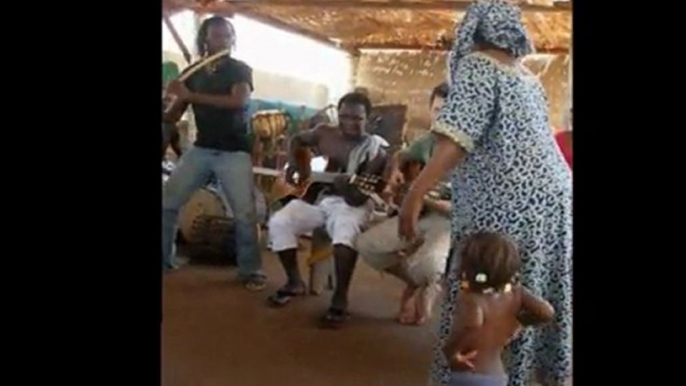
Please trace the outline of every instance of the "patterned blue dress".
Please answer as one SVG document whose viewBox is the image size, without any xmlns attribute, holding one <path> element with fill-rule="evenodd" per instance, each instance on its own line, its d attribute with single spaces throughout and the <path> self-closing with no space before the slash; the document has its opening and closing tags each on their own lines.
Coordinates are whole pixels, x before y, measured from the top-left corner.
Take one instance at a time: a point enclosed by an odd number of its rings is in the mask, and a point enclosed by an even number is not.
<svg viewBox="0 0 686 386">
<path fill-rule="evenodd" d="M 464 56 L 453 69 L 450 93 L 432 128 L 434 132 L 444 135 L 459 143 L 467 152 L 463 162 L 456 170 L 452 178 L 453 230 L 457 245 L 467 236 L 477 231 L 492 231 L 507 234 L 518 244 L 523 264 L 520 276 L 522 284 L 551 303 L 556 311 L 554 323 L 539 328 L 526 328 L 509 346 L 508 364 L 509 386 L 524 386 L 535 380 L 547 386 L 562 385 L 571 376 L 572 288 L 572 188 L 571 173 L 555 143 L 548 119 L 546 96 L 539 80 L 523 67 L 507 66 L 482 53 L 477 52 Z M 447 385 L 450 373 L 440 348 L 445 344 L 451 328 L 455 296 L 458 291 L 455 269 L 459 256 L 453 262 L 448 280 L 448 289 L 441 314 L 440 329 L 431 373 L 433 385 Z"/>
</svg>

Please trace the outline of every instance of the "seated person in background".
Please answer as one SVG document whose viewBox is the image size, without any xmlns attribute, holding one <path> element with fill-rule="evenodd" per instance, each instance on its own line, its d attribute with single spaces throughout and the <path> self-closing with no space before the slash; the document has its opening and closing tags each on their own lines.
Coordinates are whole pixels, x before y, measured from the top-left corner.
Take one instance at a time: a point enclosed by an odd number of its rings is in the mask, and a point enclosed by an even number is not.
<svg viewBox="0 0 686 386">
<path fill-rule="evenodd" d="M 439 283 L 445 270 L 450 248 L 450 210 L 449 189 L 444 189 L 438 197 L 426 197 L 425 206 L 418 225 L 422 238 L 421 243 L 407 243 L 399 238 L 397 217 L 391 217 L 372 227 L 357 238 L 356 246 L 364 261 L 377 270 L 390 273 L 407 284 L 401 298 L 398 321 L 403 324 L 423 324 L 431 315 L 432 307 L 440 288 Z M 394 200 L 393 205 L 399 205 L 403 197 L 402 189 L 407 188 L 431 156 L 434 138 L 429 132 L 418 137 L 407 148 L 396 153 L 389 164 L 386 174 L 390 176 L 384 195 L 387 200 Z M 432 118 L 442 105 L 448 93 L 448 85 L 444 83 L 434 88 L 429 103 Z"/>
</svg>

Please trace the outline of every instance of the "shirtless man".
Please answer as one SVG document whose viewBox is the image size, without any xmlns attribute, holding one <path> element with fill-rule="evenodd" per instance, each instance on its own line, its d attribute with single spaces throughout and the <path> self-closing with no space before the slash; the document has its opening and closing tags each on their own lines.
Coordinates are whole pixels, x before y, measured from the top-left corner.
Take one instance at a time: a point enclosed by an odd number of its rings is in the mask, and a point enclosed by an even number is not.
<svg viewBox="0 0 686 386">
<path fill-rule="evenodd" d="M 269 222 L 269 241 L 272 250 L 277 253 L 287 276 L 287 283 L 268 299 L 272 306 L 282 306 L 288 303 L 292 298 L 306 294 L 306 287 L 297 265 L 297 237 L 324 225 L 332 241 L 335 264 L 336 285 L 329 309 L 322 319 L 322 327 L 339 328 L 347 318 L 348 289 L 358 255 L 354 247 L 354 241 L 361 228 L 369 219 L 373 205 L 358 189 L 347 183 L 348 177 L 343 175 L 334 182 L 333 188 L 323 192 L 313 205 L 299 199 L 293 200 L 273 215 Z M 305 148 L 313 149 L 320 155 L 328 158 L 327 172 L 382 174 L 387 157 L 379 138 L 365 133 L 364 129 L 371 109 L 370 101 L 364 94 L 350 93 L 342 97 L 338 104 L 339 125 L 335 126 L 324 124 L 294 137 L 290 144 L 290 159 L 285 178 L 290 183 L 294 183 L 294 174 L 298 173 L 298 181 L 307 180 L 311 173 L 310 165 L 298 164 L 297 156 Z"/>
<path fill-rule="evenodd" d="M 419 224 L 423 239 L 421 244 L 410 244 L 400 238 L 397 233 L 398 217 L 392 217 L 372 227 L 357 238 L 356 247 L 365 262 L 377 270 L 389 273 L 403 281 L 406 285 L 401 297 L 398 321 L 403 324 L 422 325 L 430 316 L 434 301 L 440 288 L 439 282 L 445 271 L 450 245 L 450 205 L 449 196 L 425 198 L 424 209 Z M 418 137 L 405 149 L 399 151 L 392 158 L 387 171 L 390 182 L 383 194 L 387 200 L 395 200 L 394 205 L 399 206 L 403 195 L 399 190 L 410 185 L 413 177 L 430 158 L 433 148 L 434 138 L 430 132 Z M 432 119 L 441 107 L 448 93 L 448 85 L 444 83 L 434 88 L 429 101 Z"/>
</svg>

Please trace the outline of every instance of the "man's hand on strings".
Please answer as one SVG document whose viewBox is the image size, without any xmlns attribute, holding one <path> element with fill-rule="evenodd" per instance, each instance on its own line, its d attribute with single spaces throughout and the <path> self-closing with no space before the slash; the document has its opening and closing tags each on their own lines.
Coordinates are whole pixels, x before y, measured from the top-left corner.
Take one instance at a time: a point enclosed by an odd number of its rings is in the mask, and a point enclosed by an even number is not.
<svg viewBox="0 0 686 386">
<path fill-rule="evenodd" d="M 302 167 L 298 167 L 295 165 L 289 165 L 286 170 L 286 182 L 293 185 L 300 186 L 306 183 L 309 179 L 311 174 L 311 170 L 309 165 Z M 295 178 L 295 174 L 299 175 L 297 176 L 297 182 Z"/>
</svg>

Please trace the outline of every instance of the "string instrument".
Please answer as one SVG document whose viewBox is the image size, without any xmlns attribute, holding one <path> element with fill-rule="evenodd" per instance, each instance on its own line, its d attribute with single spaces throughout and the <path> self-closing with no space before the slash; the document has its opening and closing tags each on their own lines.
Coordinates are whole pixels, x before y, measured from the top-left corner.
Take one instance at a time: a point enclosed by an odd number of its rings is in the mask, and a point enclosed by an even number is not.
<svg viewBox="0 0 686 386">
<path fill-rule="evenodd" d="M 176 80 L 177 81 L 183 83 L 191 76 L 200 70 L 217 61 L 218 60 L 223 58 L 230 54 L 231 49 L 225 49 L 207 57 L 188 67 Z M 164 112 L 165 115 L 169 114 L 179 108 L 183 102 L 178 99 L 175 95 L 167 95 L 163 96 L 169 99 L 169 103 Z"/>
<path fill-rule="evenodd" d="M 311 172 L 310 177 L 305 181 L 296 185 L 289 184 L 292 188 L 282 196 L 273 198 L 284 203 L 293 199 L 298 198 L 311 204 L 315 203 L 323 189 L 333 184 L 336 179 L 342 176 L 346 176 L 349 184 L 355 186 L 365 197 L 364 201 L 356 201 L 355 199 L 344 196 L 343 197 L 348 204 L 352 206 L 360 206 L 365 203 L 368 196 L 375 195 L 382 189 L 385 183 L 380 176 L 365 174 L 357 174 L 349 175 L 341 173 L 325 172 Z M 263 175 L 275 177 L 279 177 L 283 175 L 282 171 L 260 167 L 253 167 L 253 173 L 259 175 Z"/>
</svg>

